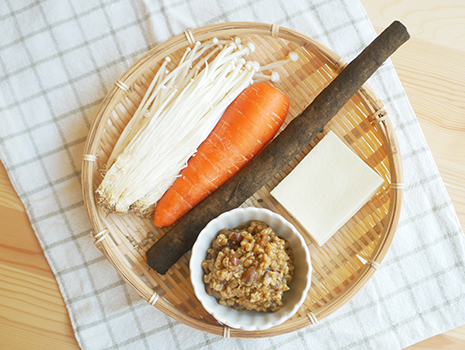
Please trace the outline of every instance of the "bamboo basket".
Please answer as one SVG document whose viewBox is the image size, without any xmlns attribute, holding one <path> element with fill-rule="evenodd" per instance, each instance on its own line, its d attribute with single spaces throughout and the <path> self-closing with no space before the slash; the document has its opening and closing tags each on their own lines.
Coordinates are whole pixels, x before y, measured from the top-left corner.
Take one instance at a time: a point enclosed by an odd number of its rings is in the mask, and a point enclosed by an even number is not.
<svg viewBox="0 0 465 350">
<path fill-rule="evenodd" d="M 244 22 L 236 22 L 211 25 L 188 31 L 174 37 L 152 49 L 134 64 L 115 84 L 102 103 L 89 133 L 83 158 L 82 171 L 83 197 L 92 226 L 96 245 L 123 278 L 145 300 L 169 316 L 193 328 L 219 336 L 239 338 L 254 338 L 269 337 L 289 333 L 316 323 L 334 312 L 356 295 L 379 267 L 389 248 L 399 220 L 403 186 L 401 160 L 393 127 L 382 104 L 366 84 L 330 122 L 316 139 L 310 144 L 281 172 L 242 205 L 268 208 L 279 213 L 296 226 L 305 239 L 310 251 L 313 265 L 312 286 L 303 305 L 295 315 L 281 325 L 262 331 L 247 331 L 232 329 L 219 323 L 204 310 L 194 294 L 189 275 L 189 253 L 185 254 L 165 275 L 158 274 L 147 265 L 145 251 L 168 230 L 156 228 L 151 221 L 132 214 L 106 216 L 96 204 L 95 191 L 102 180 L 101 170 L 125 126 L 133 115 L 158 67 L 166 56 L 170 56 L 174 63 L 180 59 L 185 48 L 195 42 L 213 38 L 226 39 L 236 36 L 255 44 L 256 50 L 251 57 L 262 65 L 286 58 L 289 51 L 296 51 L 301 59 L 276 69 L 281 77 L 281 82 L 273 84 L 290 98 L 290 107 L 287 123 L 305 109 L 314 98 L 346 65 L 343 59 L 316 41 L 295 31 L 274 25 Z M 385 186 L 322 247 L 315 244 L 303 229 L 279 204 L 269 193 L 330 130 L 334 131 L 350 148 L 385 180 Z"/>
</svg>

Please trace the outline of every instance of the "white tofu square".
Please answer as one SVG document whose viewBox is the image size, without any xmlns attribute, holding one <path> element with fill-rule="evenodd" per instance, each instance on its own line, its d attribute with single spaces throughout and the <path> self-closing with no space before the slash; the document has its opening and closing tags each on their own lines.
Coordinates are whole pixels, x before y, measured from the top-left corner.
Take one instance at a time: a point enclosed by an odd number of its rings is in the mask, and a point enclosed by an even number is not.
<svg viewBox="0 0 465 350">
<path fill-rule="evenodd" d="M 317 244 L 321 246 L 349 220 L 353 215 L 359 211 L 364 204 L 373 197 L 383 184 L 384 180 L 364 162 L 332 132 L 329 132 L 283 181 L 270 192 L 292 216 L 303 226 Z"/>
</svg>

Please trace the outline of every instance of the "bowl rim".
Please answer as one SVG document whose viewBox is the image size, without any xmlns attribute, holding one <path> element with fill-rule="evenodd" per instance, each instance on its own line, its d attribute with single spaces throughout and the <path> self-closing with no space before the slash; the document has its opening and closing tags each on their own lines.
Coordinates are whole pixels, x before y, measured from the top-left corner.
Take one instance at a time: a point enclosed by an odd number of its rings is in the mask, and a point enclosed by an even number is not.
<svg viewBox="0 0 465 350">
<path fill-rule="evenodd" d="M 267 208 L 247 207 L 243 208 L 239 207 L 225 212 L 221 214 L 209 222 L 199 234 L 193 246 L 189 264 L 190 276 L 195 295 L 207 312 L 211 314 L 217 321 L 232 328 L 239 329 L 246 331 L 257 331 L 269 329 L 284 322 L 294 315 L 300 308 L 305 301 L 306 297 L 311 286 L 312 274 L 313 270 L 310 252 L 306 243 L 303 237 L 293 225 L 281 215 Z M 295 237 L 305 256 L 305 261 L 299 260 L 299 268 L 307 269 L 305 285 L 298 300 L 290 310 L 281 314 L 276 313 L 265 313 L 254 311 L 243 311 L 252 313 L 256 315 L 260 318 L 267 317 L 271 320 L 257 325 L 244 326 L 224 316 L 220 311 L 228 307 L 216 303 L 212 309 L 205 298 L 213 298 L 205 293 L 203 278 L 204 273 L 200 265 L 200 255 L 204 254 L 205 238 L 210 240 L 219 232 L 216 227 L 218 223 L 235 215 L 240 218 L 241 214 L 245 214 L 245 221 L 260 220 L 271 226 L 266 220 L 272 218 L 280 223 L 289 234 Z M 231 313 L 242 312 L 230 308 Z M 258 216 L 260 218 L 250 218 Z M 231 314 L 228 310 L 226 314 Z M 279 315 L 278 317 L 272 317 L 275 315 Z"/>
</svg>

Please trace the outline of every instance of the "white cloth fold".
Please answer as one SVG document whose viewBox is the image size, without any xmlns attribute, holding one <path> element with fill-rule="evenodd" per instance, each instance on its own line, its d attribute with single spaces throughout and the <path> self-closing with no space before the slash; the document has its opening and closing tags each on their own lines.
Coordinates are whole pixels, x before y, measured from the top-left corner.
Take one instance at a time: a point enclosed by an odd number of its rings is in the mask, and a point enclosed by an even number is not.
<svg viewBox="0 0 465 350">
<path fill-rule="evenodd" d="M 400 224 L 392 246 L 381 267 L 370 281 L 355 298 L 328 318 L 311 327 L 284 336 L 252 340 L 225 339 L 194 330 L 170 318 L 140 299 L 123 281 L 93 244 L 80 190 L 80 168 L 85 139 L 92 121 L 103 98 L 115 82 L 134 61 L 153 46 L 188 29 L 208 24 L 229 21 L 253 21 L 278 24 L 299 31 L 321 42 L 349 61 L 375 37 L 375 32 L 358 0 L 229 1 L 183 0 L 170 2 L 161 0 L 57 1 L 20 1 L 6 0 L 0 3 L 0 91 L 1 127 L 0 156 L 31 220 L 34 229 L 62 291 L 79 344 L 84 349 L 203 349 L 220 347 L 226 349 L 262 348 L 343 349 L 398 349 L 465 323 L 465 254 L 463 233 L 429 150 L 392 64 L 388 61 L 368 82 L 384 103 L 395 125 L 403 158 L 406 187 Z"/>
</svg>

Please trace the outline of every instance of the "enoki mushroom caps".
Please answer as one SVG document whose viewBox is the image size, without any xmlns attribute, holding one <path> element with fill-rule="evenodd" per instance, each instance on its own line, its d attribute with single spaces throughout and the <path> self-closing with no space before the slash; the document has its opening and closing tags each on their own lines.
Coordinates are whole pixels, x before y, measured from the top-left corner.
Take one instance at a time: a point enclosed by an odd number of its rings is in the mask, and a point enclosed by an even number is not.
<svg viewBox="0 0 465 350">
<path fill-rule="evenodd" d="M 278 72 L 274 71 L 270 74 L 272 75 L 260 74 L 262 73 L 256 73 L 254 76 L 255 82 L 268 81 L 272 81 L 270 82 L 276 83 L 280 81 L 280 76 Z"/>
<path fill-rule="evenodd" d="M 247 44 L 246 44 L 249 49 L 251 53 L 255 52 L 256 48 L 254 44 L 251 42 L 247 42 Z"/>
<path fill-rule="evenodd" d="M 274 71 L 275 72 L 272 72 L 270 79 L 273 82 L 278 82 L 280 81 L 280 77 L 279 73 Z"/>
<path fill-rule="evenodd" d="M 288 56 L 290 60 L 293 60 L 291 61 L 296 62 L 298 59 L 299 58 L 297 53 L 293 51 L 294 52 L 290 52 Z"/>
<path fill-rule="evenodd" d="M 296 62 L 299 58 L 298 54 L 294 51 L 292 51 L 288 54 L 287 59 L 277 61 L 261 67 L 260 71 L 268 70 L 281 66 L 290 62 Z"/>
</svg>

